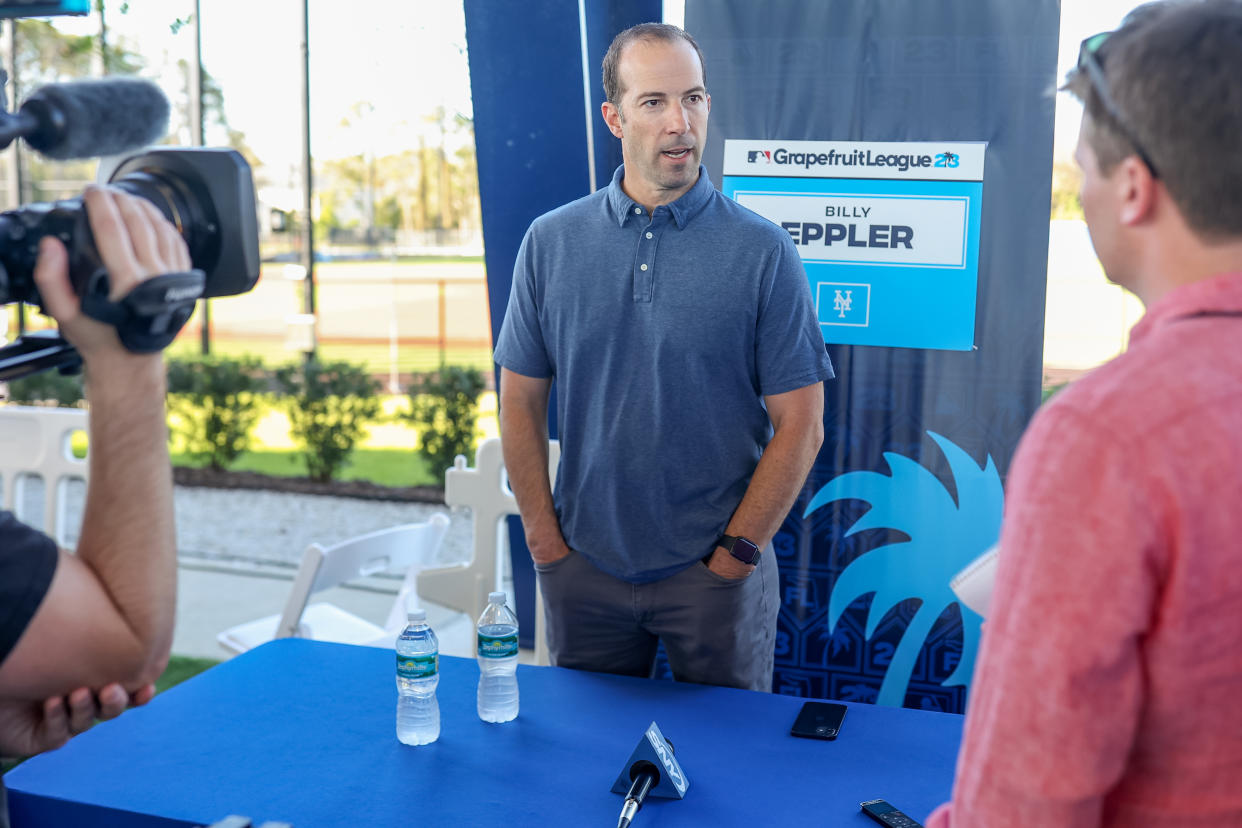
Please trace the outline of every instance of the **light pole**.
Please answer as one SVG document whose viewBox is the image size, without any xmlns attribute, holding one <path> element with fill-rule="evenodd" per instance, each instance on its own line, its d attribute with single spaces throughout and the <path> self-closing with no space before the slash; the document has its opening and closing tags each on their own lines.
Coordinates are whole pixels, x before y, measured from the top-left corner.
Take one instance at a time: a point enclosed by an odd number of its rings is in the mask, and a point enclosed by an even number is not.
<svg viewBox="0 0 1242 828">
<path fill-rule="evenodd" d="M 10 17 L 6 24 L 8 52 L 5 58 L 5 66 L 10 84 L 11 104 L 13 110 L 17 109 L 20 94 L 17 57 L 18 42 L 17 31 L 18 20 Z M 9 208 L 13 210 L 22 205 L 24 184 L 20 145 L 20 141 L 13 141 L 7 153 L 8 180 L 10 184 L 9 201 Z M 16 303 L 17 325 L 19 335 L 25 332 L 25 303 Z"/>
<path fill-rule="evenodd" d="M 201 41 L 201 0 L 194 0 L 194 59 L 191 67 L 190 114 L 191 145 L 200 147 L 205 145 L 205 135 L 203 105 L 203 71 Z M 210 353 L 210 306 L 208 298 L 199 299 L 201 353 L 205 356 Z"/>
<path fill-rule="evenodd" d="M 310 79 L 309 56 L 309 0 L 302 0 L 302 38 L 301 47 L 302 69 L 302 156 L 304 185 L 303 224 L 303 257 L 305 270 L 304 285 L 304 313 L 312 320 L 310 329 L 309 350 L 305 352 L 306 362 L 314 359 L 316 347 L 316 334 L 313 320 L 315 313 L 314 249 L 312 205 L 313 199 L 313 180 L 310 127 Z"/>
</svg>

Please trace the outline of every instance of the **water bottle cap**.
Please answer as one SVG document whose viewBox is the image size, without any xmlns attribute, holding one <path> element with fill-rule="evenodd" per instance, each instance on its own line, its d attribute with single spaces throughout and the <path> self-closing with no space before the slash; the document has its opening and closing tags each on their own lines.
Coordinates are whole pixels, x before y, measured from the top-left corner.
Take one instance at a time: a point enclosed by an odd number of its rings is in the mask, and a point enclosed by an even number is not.
<svg viewBox="0 0 1242 828">
<path fill-rule="evenodd" d="M 414 610 L 410 610 L 407 614 L 407 619 L 410 624 L 421 624 L 426 622 L 426 609 L 416 609 Z"/>
<path fill-rule="evenodd" d="M 489 603 L 494 604 L 504 605 L 507 597 L 505 592 L 499 591 L 495 591 L 490 593 L 489 594 L 488 599 Z"/>
</svg>

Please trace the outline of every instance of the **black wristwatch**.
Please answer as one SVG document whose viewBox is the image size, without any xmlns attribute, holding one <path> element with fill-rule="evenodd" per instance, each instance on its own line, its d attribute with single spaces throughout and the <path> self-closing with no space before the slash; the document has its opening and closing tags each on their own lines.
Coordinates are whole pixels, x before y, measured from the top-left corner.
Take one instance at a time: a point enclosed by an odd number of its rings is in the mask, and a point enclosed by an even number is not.
<svg viewBox="0 0 1242 828">
<path fill-rule="evenodd" d="M 756 544 L 744 537 L 723 534 L 717 541 L 717 545 L 723 547 L 737 560 L 748 565 L 757 565 L 761 552 L 760 548 Z"/>
</svg>

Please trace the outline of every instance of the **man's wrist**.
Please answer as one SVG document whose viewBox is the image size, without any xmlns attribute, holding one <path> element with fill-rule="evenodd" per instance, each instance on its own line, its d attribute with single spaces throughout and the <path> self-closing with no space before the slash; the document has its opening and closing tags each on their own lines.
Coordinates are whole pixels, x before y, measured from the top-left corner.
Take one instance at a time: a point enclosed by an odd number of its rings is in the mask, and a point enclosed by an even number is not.
<svg viewBox="0 0 1242 828">
<path fill-rule="evenodd" d="M 131 397 L 134 392 L 155 394 L 163 399 L 166 389 L 166 368 L 161 354 L 134 354 L 124 351 L 94 355 L 84 360 L 83 373 L 88 399 L 96 403 L 101 397 L 111 394 Z"/>
<path fill-rule="evenodd" d="M 533 559 L 540 560 L 550 560 L 562 557 L 569 551 L 559 526 L 559 525 L 546 529 L 532 527 L 526 531 L 526 541 Z"/>
<path fill-rule="evenodd" d="M 740 563 L 753 566 L 757 564 L 761 553 L 759 545 L 744 536 L 738 535 L 731 535 L 726 532 L 717 541 L 718 546 L 726 551 L 729 555 Z"/>
<path fill-rule="evenodd" d="M 733 557 L 728 550 L 721 546 L 716 546 L 708 560 L 708 568 L 717 573 L 729 577 L 739 578 L 748 576 L 757 566 L 753 564 L 746 564 Z"/>
</svg>

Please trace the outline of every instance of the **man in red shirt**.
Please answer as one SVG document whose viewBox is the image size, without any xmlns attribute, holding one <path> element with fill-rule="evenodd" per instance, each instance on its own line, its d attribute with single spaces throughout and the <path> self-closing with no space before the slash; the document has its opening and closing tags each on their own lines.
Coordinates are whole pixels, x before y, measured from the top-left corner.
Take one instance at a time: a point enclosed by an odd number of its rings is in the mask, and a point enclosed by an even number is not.
<svg viewBox="0 0 1242 828">
<path fill-rule="evenodd" d="M 1087 39 L 1065 87 L 1085 102 L 1077 159 L 1083 173 L 1081 201 L 1096 252 L 1109 278 L 1137 294 L 1147 307 L 1125 353 L 1064 391 L 1035 417 L 1019 448 L 1010 476 L 998 574 L 968 710 L 952 802 L 931 815 L 928 828 L 1242 825 L 1242 510 L 1242 159 L 1242 0 L 1165 1 L 1135 9 L 1117 31 Z"/>
</svg>

